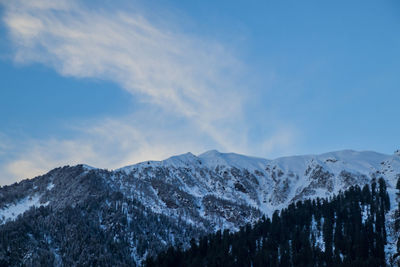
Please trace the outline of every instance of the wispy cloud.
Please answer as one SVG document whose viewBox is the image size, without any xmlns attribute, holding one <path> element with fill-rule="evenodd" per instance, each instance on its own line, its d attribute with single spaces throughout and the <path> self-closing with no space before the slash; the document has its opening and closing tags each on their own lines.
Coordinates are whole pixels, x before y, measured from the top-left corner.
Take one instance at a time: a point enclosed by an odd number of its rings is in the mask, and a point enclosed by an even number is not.
<svg viewBox="0 0 400 267">
<path fill-rule="evenodd" d="M 145 160 L 159 160 L 164 159 L 176 153 L 183 153 L 190 150 L 194 153 L 199 153 L 208 148 L 206 139 L 200 142 L 205 136 L 192 131 L 192 127 L 183 125 L 174 128 L 170 125 L 161 127 L 163 117 L 152 113 L 152 125 L 146 122 L 147 117 L 138 118 L 132 117 L 114 119 L 110 118 L 90 123 L 83 123 L 78 126 L 74 124 L 73 128 L 80 134 L 74 138 L 68 139 L 53 138 L 44 140 L 30 139 L 24 140 L 19 143 L 18 151 L 11 151 L 11 147 L 1 146 L 10 159 L 0 164 L 0 184 L 7 184 L 17 179 L 28 178 L 42 174 L 57 166 L 70 165 L 83 163 L 97 167 L 113 169 Z M 189 139 L 188 132 L 192 132 Z"/>
<path fill-rule="evenodd" d="M 4 7 L 4 15 L 3 20 L 9 31 L 9 36 L 15 50 L 14 61 L 23 64 L 40 63 L 53 67 L 60 75 L 81 78 L 91 78 L 115 82 L 137 99 L 145 103 L 146 109 L 125 118 L 109 118 L 102 122 L 90 123 L 84 127 L 78 127 L 77 137 L 70 140 L 55 139 L 51 140 L 32 141 L 26 146 L 26 150 L 7 165 L 6 169 L 14 176 L 23 177 L 39 173 L 51 167 L 64 164 L 84 162 L 102 167 L 112 168 L 137 161 L 153 158 L 159 159 L 168 155 L 189 150 L 194 151 L 212 146 L 225 151 L 250 152 L 251 141 L 247 137 L 247 122 L 243 111 L 246 101 L 245 93 L 236 85 L 245 68 L 224 45 L 213 40 L 184 33 L 167 21 L 154 23 L 149 16 L 136 9 L 93 10 L 78 1 L 54 0 L 26 1 L 22 0 L 0 1 Z M 291 135 L 287 135 L 284 143 L 281 137 L 265 142 L 267 151 L 290 142 Z"/>
<path fill-rule="evenodd" d="M 73 1 L 35 1 L 35 5 L 28 1 L 7 1 L 4 20 L 10 31 L 10 35 L 16 49 L 15 60 L 22 63 L 39 62 L 52 66 L 61 74 L 67 76 L 95 78 L 114 81 L 127 91 L 147 101 L 190 118 L 195 118 L 206 130 L 211 122 L 229 116 L 239 111 L 241 102 L 233 91 L 235 87 L 231 83 L 232 73 L 237 72 L 239 64 L 220 44 L 185 35 L 150 23 L 146 18 L 139 14 L 120 11 L 92 11 Z"/>
</svg>

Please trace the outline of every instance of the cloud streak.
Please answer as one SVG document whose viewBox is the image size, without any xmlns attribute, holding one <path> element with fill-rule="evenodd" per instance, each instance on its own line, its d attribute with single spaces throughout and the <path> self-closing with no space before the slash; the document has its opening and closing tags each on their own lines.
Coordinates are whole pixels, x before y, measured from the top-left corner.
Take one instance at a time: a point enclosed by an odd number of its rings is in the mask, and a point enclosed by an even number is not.
<svg viewBox="0 0 400 267">
<path fill-rule="evenodd" d="M 249 147 L 245 114 L 243 108 L 247 100 L 244 93 L 236 85 L 245 68 L 225 46 L 215 41 L 184 33 L 167 21 L 157 23 L 151 22 L 151 17 L 145 15 L 136 9 L 93 10 L 78 1 L 50 0 L 26 1 L 22 0 L 0 1 L 5 10 L 3 20 L 9 31 L 9 37 L 15 50 L 14 60 L 20 64 L 41 63 L 51 67 L 63 76 L 81 78 L 90 78 L 115 82 L 139 101 L 145 103 L 145 109 L 122 118 L 108 118 L 89 123 L 84 127 L 77 127 L 77 136 L 69 140 L 58 139 L 29 141 L 20 155 L 7 163 L 5 168 L 13 177 L 26 177 L 33 174 L 37 174 L 57 165 L 85 162 L 96 166 L 113 168 L 134 162 L 151 158 L 160 159 L 169 155 L 190 150 L 197 152 L 202 149 L 210 148 L 247 153 L 252 151 Z M 275 149 L 275 139 L 278 146 L 286 146 L 291 143 L 292 137 L 289 133 L 278 138 L 273 139 L 263 145 L 268 150 Z"/>
<path fill-rule="evenodd" d="M 104 12 L 100 11 L 92 11 L 74 1 L 69 2 L 59 1 L 38 1 L 34 6 L 31 2 L 17 0 L 6 3 L 6 14 L 4 20 L 9 29 L 12 41 L 16 46 L 15 61 L 22 63 L 40 62 L 52 66 L 61 74 L 65 76 L 94 78 L 114 81 L 129 92 L 145 101 L 155 104 L 186 117 L 193 118 L 208 126 L 213 121 L 227 117 L 239 110 L 241 101 L 234 92 L 235 88 L 230 83 L 230 79 L 240 64 L 219 44 L 193 37 L 186 36 L 152 24 L 144 17 L 138 14 L 119 11 Z"/>
<path fill-rule="evenodd" d="M 0 162 L 0 184 L 7 184 L 16 179 L 28 178 L 42 174 L 57 166 L 81 164 L 82 163 L 96 167 L 113 169 L 145 160 L 162 160 L 174 154 L 187 152 L 189 147 L 193 153 L 200 153 L 207 149 L 206 141 L 201 133 L 192 132 L 189 139 L 187 134 L 194 129 L 190 126 L 178 126 L 174 128 L 163 123 L 163 117 L 152 113 L 152 125 L 147 124 L 148 117 L 136 115 L 124 118 L 109 118 L 100 120 L 96 122 L 83 122 L 79 125 L 74 125 L 72 129 L 80 134 L 74 138 L 68 139 L 52 138 L 43 140 L 31 139 L 19 141 L 18 148 L 0 144 L 0 152 L 3 151 L 11 160 Z"/>
</svg>

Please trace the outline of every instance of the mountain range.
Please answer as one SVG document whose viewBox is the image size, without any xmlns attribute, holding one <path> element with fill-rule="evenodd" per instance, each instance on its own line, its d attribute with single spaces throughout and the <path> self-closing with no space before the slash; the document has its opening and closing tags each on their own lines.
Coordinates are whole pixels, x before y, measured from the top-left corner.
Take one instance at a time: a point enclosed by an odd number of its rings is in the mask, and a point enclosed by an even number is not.
<svg viewBox="0 0 400 267">
<path fill-rule="evenodd" d="M 345 150 L 316 155 L 291 156 L 271 160 L 212 150 L 196 156 L 191 153 L 174 156 L 162 161 L 147 161 L 114 170 L 108 170 L 82 165 L 60 167 L 40 176 L 0 188 L 0 264 L 37 266 L 38 264 L 59 266 L 80 265 L 140 265 L 146 257 L 154 256 L 171 245 L 187 248 L 191 240 L 224 229 L 236 231 L 248 223 L 253 224 L 263 217 L 271 217 L 275 210 L 281 210 L 298 201 L 320 198 L 330 198 L 356 185 L 361 187 L 380 178 L 385 179 L 392 209 L 387 214 L 387 243 L 384 250 L 389 259 L 396 255 L 396 245 L 398 234 L 394 229 L 397 204 L 396 184 L 400 176 L 400 152 L 389 155 L 368 151 Z"/>
</svg>

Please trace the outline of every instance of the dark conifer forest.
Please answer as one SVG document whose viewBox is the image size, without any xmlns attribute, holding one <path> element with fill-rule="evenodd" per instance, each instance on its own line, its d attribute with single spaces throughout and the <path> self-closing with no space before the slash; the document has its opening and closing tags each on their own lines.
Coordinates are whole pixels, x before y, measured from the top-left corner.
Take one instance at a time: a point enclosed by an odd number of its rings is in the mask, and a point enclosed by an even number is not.
<svg viewBox="0 0 400 267">
<path fill-rule="evenodd" d="M 156 258 L 148 258 L 145 266 L 281 266 L 386 266 L 384 247 L 386 243 L 385 214 L 390 210 L 390 203 L 384 179 L 379 179 L 370 185 L 366 185 L 362 188 L 354 186 L 332 198 L 301 201 L 290 205 L 280 212 L 276 211 L 271 219 L 263 217 L 261 221 L 253 225 L 246 225 L 237 232 L 221 231 L 202 237 L 198 240 L 192 239 L 190 248 L 184 251 L 180 248 L 171 247 Z"/>
</svg>

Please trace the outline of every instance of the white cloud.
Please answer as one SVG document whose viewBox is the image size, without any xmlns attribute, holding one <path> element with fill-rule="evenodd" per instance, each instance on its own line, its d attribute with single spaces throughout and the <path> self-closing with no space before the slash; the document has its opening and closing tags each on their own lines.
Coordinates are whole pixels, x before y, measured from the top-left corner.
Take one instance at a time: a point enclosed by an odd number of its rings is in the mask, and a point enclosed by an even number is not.
<svg viewBox="0 0 400 267">
<path fill-rule="evenodd" d="M 9 160 L 3 163 L 0 172 L 0 184 L 9 184 L 23 178 L 28 178 L 43 174 L 55 167 L 66 165 L 73 165 L 83 163 L 96 167 L 113 169 L 147 160 L 161 160 L 173 155 L 189 152 L 197 154 L 213 148 L 224 150 L 216 140 L 201 132 L 193 131 L 193 126 L 174 122 L 165 122 L 163 116 L 151 111 L 148 117 L 137 114 L 132 117 L 114 119 L 110 118 L 95 122 L 88 122 L 73 126 L 79 135 L 74 138 L 66 139 L 27 140 L 20 144 L 19 150 L 15 153 L 10 151 L 11 147 L 4 146 L 5 151 L 15 155 Z M 293 152 L 293 145 L 295 138 L 295 130 L 288 128 L 281 128 L 274 134 L 268 137 L 265 142 L 259 145 L 243 140 L 240 144 L 230 143 L 232 150 L 225 150 L 241 153 L 257 155 L 276 155 Z M 227 130 L 219 133 L 221 137 L 233 134 L 231 130 Z M 152 121 L 148 123 L 149 116 Z"/>
<path fill-rule="evenodd" d="M 0 176 L 0 184 L 7 184 L 13 181 L 42 174 L 57 166 L 62 166 L 67 164 L 72 165 L 83 163 L 97 167 L 115 169 L 123 166 L 150 159 L 155 160 L 165 159 L 173 154 L 183 153 L 188 151 L 189 146 L 194 153 L 199 153 L 207 149 L 203 144 L 193 145 L 192 138 L 198 140 L 202 137 L 194 133 L 190 138 L 186 138 L 187 130 L 180 126 L 179 129 L 163 130 L 157 127 L 153 129 L 146 124 L 144 119 L 140 120 L 133 118 L 126 118 L 124 119 L 106 119 L 101 122 L 96 122 L 85 126 L 81 126 L 76 130 L 80 133 L 78 137 L 66 140 L 62 139 L 28 140 L 21 144 L 23 148 L 17 152 L 15 157 L 3 164 L 2 172 Z M 152 115 L 155 125 L 162 119 Z"/>
<path fill-rule="evenodd" d="M 217 43 L 187 36 L 150 23 L 146 18 L 136 13 L 129 13 L 118 11 L 103 12 L 90 10 L 75 2 L 69 5 L 62 1 L 60 5 L 47 1 L 37 1 L 34 6 L 28 1 L 16 1 L 5 3 L 6 9 L 4 20 L 10 31 L 12 40 L 16 47 L 15 61 L 23 63 L 40 62 L 53 66 L 61 74 L 67 76 L 96 78 L 115 81 L 123 88 L 136 96 L 141 96 L 145 100 L 188 117 L 197 119 L 200 123 L 209 126 L 217 119 L 224 118 L 240 111 L 240 101 L 230 80 L 232 72 L 237 70 L 239 63 Z"/>
<path fill-rule="evenodd" d="M 191 151 L 196 153 L 206 149 L 216 148 L 221 150 L 248 153 L 274 150 L 291 142 L 293 135 L 280 135 L 268 141 L 262 146 L 251 149 L 252 143 L 247 136 L 247 122 L 243 109 L 246 103 L 246 93 L 236 86 L 245 68 L 225 46 L 215 41 L 183 33 L 169 21 L 151 22 L 151 17 L 132 9 L 93 10 L 75 0 L 42 0 L 30 1 L 22 0 L 0 1 L 4 7 L 3 20 L 9 31 L 9 36 L 15 50 L 14 60 L 20 64 L 40 63 L 53 67 L 60 75 L 81 78 L 91 78 L 115 82 L 137 99 L 145 103 L 146 109 L 123 118 L 110 118 L 89 123 L 83 127 L 76 127 L 76 137 L 66 140 L 60 138 L 27 141 L 22 150 L 5 164 L 6 172 L 14 179 L 36 175 L 56 166 L 67 164 L 84 163 L 107 168 L 114 168 L 142 160 L 163 158 L 176 153 Z"/>
</svg>

